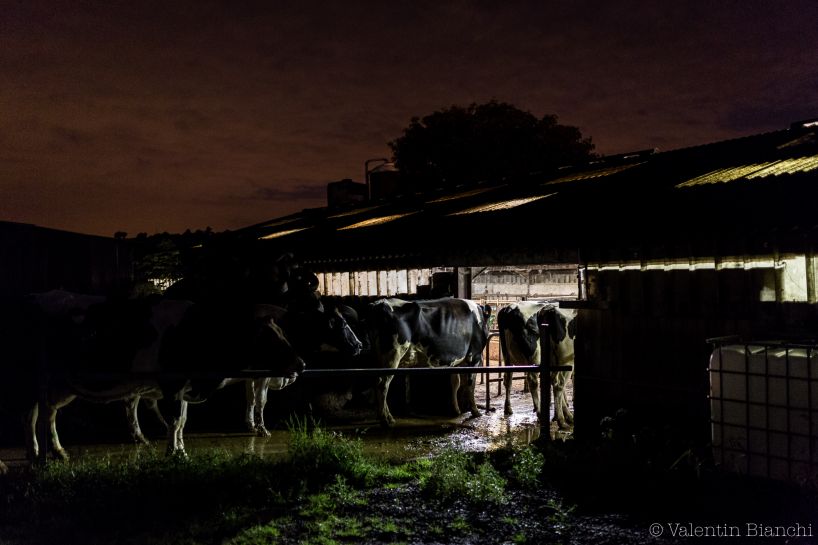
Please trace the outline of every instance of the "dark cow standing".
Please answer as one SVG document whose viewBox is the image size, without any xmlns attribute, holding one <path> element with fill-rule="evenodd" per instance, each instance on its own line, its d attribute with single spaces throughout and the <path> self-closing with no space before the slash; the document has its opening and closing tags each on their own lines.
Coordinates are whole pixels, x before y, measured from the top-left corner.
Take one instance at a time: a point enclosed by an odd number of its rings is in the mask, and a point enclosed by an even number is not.
<svg viewBox="0 0 818 545">
<path fill-rule="evenodd" d="M 39 408 L 37 401 L 40 394 L 39 379 L 48 370 L 47 362 L 57 360 L 78 348 L 78 337 L 73 334 L 83 319 L 89 306 L 103 302 L 105 297 L 75 294 L 61 289 L 22 297 L 11 297 L 0 300 L 0 369 L 3 378 L 0 382 L 0 406 L 9 411 L 23 416 L 26 448 L 29 455 L 37 456 L 36 428 Z M 57 428 L 53 424 L 51 430 L 58 453 L 62 450 L 55 432 Z M 0 460 L 0 474 L 7 469 Z"/>
<path fill-rule="evenodd" d="M 336 352 L 346 356 L 355 357 L 361 352 L 362 344 L 338 309 L 334 307 L 328 307 L 322 310 L 298 311 L 290 311 L 282 307 L 271 305 L 257 305 L 262 311 L 279 325 L 295 351 L 303 359 L 311 363 L 320 352 Z M 283 382 L 278 377 L 261 377 L 257 378 L 227 378 L 223 385 L 244 383 L 245 389 L 245 425 L 247 430 L 263 437 L 269 436 L 264 419 L 264 410 L 267 403 L 268 390 L 280 390 L 292 383 L 288 381 Z M 140 397 L 135 397 L 126 404 L 126 412 L 132 436 L 136 442 L 148 443 L 141 431 L 137 411 Z M 166 424 L 158 412 L 155 398 L 149 395 L 141 397 L 159 417 L 160 421 Z"/>
<path fill-rule="evenodd" d="M 502 354 L 507 365 L 539 365 L 541 361 L 541 349 L 539 324 L 547 324 L 552 348 L 551 365 L 572 366 L 570 371 L 551 372 L 551 378 L 554 398 L 555 412 L 554 418 L 562 429 L 568 427 L 573 423 L 573 416 L 568 406 L 564 391 L 567 382 L 573 374 L 575 326 L 575 317 L 552 303 L 533 301 L 522 301 L 505 307 L 498 312 L 497 318 Z M 535 412 L 541 417 L 539 385 L 539 373 L 526 373 L 526 379 L 532 398 Z M 511 373 L 506 373 L 504 379 L 506 396 L 505 403 L 505 414 L 509 416 L 513 413 L 510 400 Z"/>
<path fill-rule="evenodd" d="M 378 366 L 390 368 L 425 366 L 474 366 L 482 364 L 482 353 L 488 338 L 488 317 L 491 308 L 485 309 L 472 301 L 451 298 L 420 301 L 406 301 L 392 298 L 379 300 L 372 304 L 367 321 L 370 333 L 373 354 Z M 392 375 L 379 378 L 376 390 L 378 416 L 384 426 L 393 426 L 395 421 L 387 405 L 387 394 Z M 452 385 L 452 409 L 455 414 L 461 414 L 456 395 L 461 381 L 459 374 L 453 374 L 451 379 Z M 480 416 L 474 400 L 473 381 L 466 381 L 469 388 L 469 408 L 473 416 Z"/>
<path fill-rule="evenodd" d="M 4 371 L 16 378 L 8 385 L 23 390 L 16 393 L 14 407 L 21 412 L 36 415 L 40 390 L 38 386 L 38 369 L 44 369 L 50 375 L 46 401 L 39 403 L 40 425 L 50 423 L 55 452 L 64 454 L 56 433 L 55 419 L 57 410 L 78 396 L 94 401 L 126 400 L 141 395 L 157 399 L 168 424 L 168 452 L 184 453 L 183 434 L 188 402 L 203 402 L 213 391 L 223 386 L 231 371 L 270 369 L 271 375 L 282 377 L 281 384 L 286 386 L 304 367 L 304 363 L 295 353 L 281 330 L 262 307 L 255 305 L 195 305 L 189 302 L 151 298 L 144 300 L 117 301 L 88 306 L 79 319 L 50 318 L 37 304 L 29 305 L 29 324 L 36 333 L 37 344 L 31 344 L 32 337 L 18 339 L 4 337 L 4 347 L 13 346 L 12 357 L 3 359 Z M 94 378 L 93 373 L 122 373 L 115 377 Z M 35 456 L 37 445 L 33 438 L 29 443 L 29 456 Z M 138 375 L 138 373 L 167 373 L 163 376 Z M 197 375 L 208 372 L 213 376 L 203 377 Z"/>
<path fill-rule="evenodd" d="M 284 254 L 275 260 L 246 263 L 242 260 L 214 259 L 210 266 L 168 288 L 166 295 L 182 294 L 193 301 L 221 304 L 226 301 L 264 302 L 271 316 L 281 327 L 298 354 L 308 360 L 323 351 L 336 351 L 349 356 L 355 356 L 361 351 L 362 345 L 338 308 L 324 306 L 321 300 L 317 276 L 294 261 L 292 254 Z M 246 395 L 245 425 L 248 430 L 262 436 L 269 436 L 263 415 L 268 389 L 281 389 L 279 381 L 273 378 L 255 379 L 228 379 L 228 384 L 244 382 Z M 139 397 L 129 401 L 126 408 L 132 435 L 136 441 L 147 443 L 139 426 L 137 411 Z M 156 404 L 147 396 L 146 401 L 156 412 Z"/>
<path fill-rule="evenodd" d="M 340 312 L 338 308 L 323 308 L 319 311 L 313 310 L 305 311 L 289 310 L 279 307 L 267 306 L 270 316 L 279 324 L 295 350 L 305 361 L 312 362 L 323 352 L 336 352 L 353 358 L 361 352 L 362 344 Z M 269 378 L 248 380 L 246 422 L 248 429 L 262 436 L 269 436 L 264 421 L 264 410 L 267 400 L 267 389 L 282 389 Z"/>
</svg>

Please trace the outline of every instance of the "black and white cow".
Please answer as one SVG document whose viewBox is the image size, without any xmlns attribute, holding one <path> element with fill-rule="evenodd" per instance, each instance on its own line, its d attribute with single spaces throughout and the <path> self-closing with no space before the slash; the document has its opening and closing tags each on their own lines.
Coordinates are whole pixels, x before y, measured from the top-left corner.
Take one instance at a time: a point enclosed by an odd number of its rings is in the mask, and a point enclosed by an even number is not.
<svg viewBox="0 0 818 545">
<path fill-rule="evenodd" d="M 391 368 L 423 366 L 476 366 L 482 364 L 482 353 L 488 338 L 488 319 L 491 308 L 481 306 L 472 301 L 452 298 L 417 301 L 407 301 L 391 298 L 376 301 L 370 308 L 367 321 L 370 334 L 372 350 L 377 366 Z M 378 416 L 384 426 L 393 426 L 395 421 L 387 405 L 388 388 L 393 376 L 389 375 L 379 378 L 376 390 Z M 454 373 L 451 377 L 452 391 L 452 409 L 455 414 L 461 414 L 456 395 L 461 382 L 460 375 Z M 474 400 L 474 380 L 468 381 L 470 410 L 473 416 L 480 416 Z"/>
<path fill-rule="evenodd" d="M 290 310 L 274 305 L 257 305 L 261 309 L 281 327 L 288 340 L 298 355 L 306 361 L 311 361 L 321 352 L 334 352 L 351 357 L 358 355 L 362 348 L 362 344 L 345 319 L 337 305 L 322 305 L 320 309 L 311 308 L 305 311 L 297 310 Z M 245 425 L 247 430 L 261 436 L 270 436 L 264 421 L 264 410 L 267 402 L 268 390 L 279 390 L 288 385 L 289 381 L 282 384 L 281 377 L 266 377 L 262 378 L 227 378 L 223 385 L 238 384 L 245 384 Z M 137 442 L 148 443 L 140 428 L 137 412 L 140 397 L 135 397 L 126 403 L 126 413 L 132 435 Z M 158 413 L 155 396 L 143 396 L 145 402 L 157 415 L 161 422 L 162 416 Z"/>
<path fill-rule="evenodd" d="M 89 306 L 103 302 L 105 297 L 72 293 L 61 289 L 22 297 L 8 297 L 0 300 L 0 370 L 3 378 L 0 382 L 0 406 L 12 413 L 22 416 L 27 453 L 36 455 L 38 449 L 35 430 L 38 413 L 39 380 L 47 371 L 46 363 L 49 357 L 54 358 L 77 347 L 76 338 L 72 333 L 82 321 Z M 0 474 L 8 468 L 0 460 Z M 53 346 L 64 346 L 66 350 L 53 351 Z M 56 426 L 51 432 L 56 439 Z"/>
<path fill-rule="evenodd" d="M 573 416 L 568 406 L 565 394 L 566 383 L 573 376 L 575 325 L 575 317 L 567 311 L 559 308 L 553 303 L 533 301 L 523 301 L 509 305 L 498 311 L 497 318 L 502 354 L 507 365 L 539 365 L 541 361 L 541 350 L 539 324 L 547 323 L 553 351 L 550 361 L 551 365 L 572 366 L 572 371 L 551 372 L 551 378 L 554 398 L 555 412 L 554 418 L 562 429 L 568 427 L 573 423 Z M 526 379 L 533 401 L 535 413 L 541 414 L 538 372 L 526 373 Z M 505 393 L 505 415 L 511 415 L 513 411 L 510 403 L 511 373 L 506 373 L 504 379 Z"/>
<path fill-rule="evenodd" d="M 110 302 L 88 306 L 80 319 L 50 318 L 37 304 L 29 305 L 30 324 L 38 335 L 22 339 L 23 344 L 7 337 L 2 341 L 15 347 L 12 358 L 3 360 L 2 365 L 16 379 L 9 385 L 18 389 L 15 408 L 30 415 L 26 429 L 29 457 L 37 457 L 37 446 L 33 428 L 39 412 L 39 426 L 49 425 L 55 452 L 65 456 L 56 431 L 56 411 L 78 396 L 94 401 L 128 400 L 138 395 L 156 399 L 168 425 L 168 453 L 184 453 L 183 433 L 188 403 L 204 401 L 213 391 L 223 387 L 232 370 L 269 370 L 282 387 L 293 381 L 305 364 L 295 353 L 281 330 L 263 307 L 243 305 L 195 305 L 186 301 L 153 299 Z M 41 398 L 40 370 L 45 370 L 49 376 L 46 401 Z"/>
</svg>

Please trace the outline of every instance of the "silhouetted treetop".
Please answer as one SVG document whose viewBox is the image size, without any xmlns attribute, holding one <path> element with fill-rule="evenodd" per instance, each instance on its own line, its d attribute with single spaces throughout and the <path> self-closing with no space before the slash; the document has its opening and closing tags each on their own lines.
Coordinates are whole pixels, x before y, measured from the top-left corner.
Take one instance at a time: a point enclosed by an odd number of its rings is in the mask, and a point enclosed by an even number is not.
<svg viewBox="0 0 818 545">
<path fill-rule="evenodd" d="M 545 115 L 539 118 L 510 104 L 493 100 L 484 104 L 472 104 L 467 107 L 455 106 L 432 113 L 422 118 L 413 118 L 401 137 L 389 143 L 402 177 L 417 190 L 451 187 L 488 180 L 524 178 L 528 174 L 547 171 L 560 166 L 580 163 L 594 157 L 591 138 L 584 138 L 577 127 L 559 124 L 556 115 Z"/>
</svg>

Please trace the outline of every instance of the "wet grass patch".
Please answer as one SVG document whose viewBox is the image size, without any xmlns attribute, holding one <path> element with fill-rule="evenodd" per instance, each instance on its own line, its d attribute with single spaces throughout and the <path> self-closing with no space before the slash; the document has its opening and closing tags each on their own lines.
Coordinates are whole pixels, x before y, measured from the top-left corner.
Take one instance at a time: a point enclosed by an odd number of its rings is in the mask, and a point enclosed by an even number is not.
<svg viewBox="0 0 818 545">
<path fill-rule="evenodd" d="M 313 422 L 293 421 L 290 428 L 289 454 L 285 460 L 274 462 L 247 455 L 233 455 L 217 450 L 196 452 L 188 459 L 170 458 L 145 450 L 125 461 L 100 460 L 55 464 L 32 470 L 16 470 L 0 478 L 0 545 L 51 543 L 92 545 L 106 543 L 139 544 L 324 545 L 405 543 L 596 543 L 592 537 L 602 535 L 616 543 L 649 543 L 647 528 L 634 520 L 588 515 L 594 508 L 612 511 L 633 508 L 628 498 L 644 494 L 654 506 L 686 489 L 671 486 L 686 479 L 695 481 L 699 491 L 707 491 L 706 480 L 693 461 L 680 461 L 678 456 L 652 454 L 606 440 L 592 444 L 569 441 L 476 454 L 444 449 L 435 456 L 400 464 L 365 455 L 358 439 L 328 432 Z M 664 505 L 662 513 L 679 517 L 687 512 L 674 512 Z M 726 503 L 726 491 L 716 497 Z M 663 470 L 659 460 L 670 460 Z"/>
</svg>

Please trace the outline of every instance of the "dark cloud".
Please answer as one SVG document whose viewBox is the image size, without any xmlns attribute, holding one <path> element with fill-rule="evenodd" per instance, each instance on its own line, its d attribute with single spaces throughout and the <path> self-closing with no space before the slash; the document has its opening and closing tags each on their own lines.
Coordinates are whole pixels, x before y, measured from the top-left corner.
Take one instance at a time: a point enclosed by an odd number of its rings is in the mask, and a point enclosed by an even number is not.
<svg viewBox="0 0 818 545">
<path fill-rule="evenodd" d="M 279 201 L 285 200 L 306 201 L 311 201 L 322 200 L 326 198 L 326 185 L 322 186 L 314 184 L 302 184 L 292 187 L 286 187 L 272 186 L 257 188 L 249 198 L 254 200 Z"/>
<path fill-rule="evenodd" d="M 304 2 L 294 3 L 246 2 L 96 3 L 34 0 L 4 4 L 0 29 L 0 219 L 96 233 L 235 228 L 324 203 L 326 182 L 348 177 L 360 179 L 365 159 L 389 154 L 387 143 L 399 136 L 410 119 L 446 106 L 499 99 L 540 115 L 552 113 L 591 136 L 601 154 L 655 147 L 670 149 L 786 127 L 792 120 L 818 116 L 818 62 L 817 3 L 807 0 L 784 2 L 745 0 L 666 2 L 643 0 L 555 2 Z"/>
</svg>

